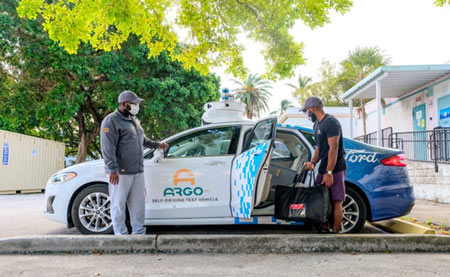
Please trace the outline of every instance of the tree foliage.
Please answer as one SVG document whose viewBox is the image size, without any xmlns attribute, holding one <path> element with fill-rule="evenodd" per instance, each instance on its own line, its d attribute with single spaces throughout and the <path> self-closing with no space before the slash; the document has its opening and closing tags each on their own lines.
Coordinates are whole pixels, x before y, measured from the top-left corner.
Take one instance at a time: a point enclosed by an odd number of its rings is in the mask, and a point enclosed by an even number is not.
<svg viewBox="0 0 450 277">
<path fill-rule="evenodd" d="M 342 86 L 344 92 L 351 88 L 366 77 L 366 76 L 379 67 L 390 63 L 390 57 L 385 54 L 382 50 L 377 47 L 358 47 L 354 50 L 350 51 L 346 59 L 341 62 L 342 69 L 339 75 L 339 82 Z M 365 136 L 367 134 L 366 121 L 367 115 L 365 111 L 365 104 L 367 103 L 367 99 L 359 99 L 359 107 L 357 108 L 357 112 L 362 120 L 363 122 L 363 132 Z"/>
<path fill-rule="evenodd" d="M 292 84 L 288 83 L 287 85 L 294 89 L 293 94 L 299 101 L 299 103 L 303 103 L 306 98 L 310 96 L 311 92 L 310 91 L 310 87 L 312 82 L 312 78 L 307 76 L 304 76 L 300 74 L 297 78 L 297 84 Z"/>
<path fill-rule="evenodd" d="M 390 63 L 390 59 L 380 48 L 376 47 L 358 47 L 354 50 L 350 51 L 346 59 L 343 60 L 340 64 L 342 68 L 339 78 L 344 90 L 347 90 L 366 77 L 366 76 L 379 67 Z"/>
<path fill-rule="evenodd" d="M 219 79 L 213 75 L 202 75 L 194 70 L 186 71 L 179 62 L 173 61 L 165 51 L 147 60 L 150 50 L 133 35 L 123 42 L 121 49 L 108 52 L 96 50 L 84 43 L 80 44 L 76 55 L 70 55 L 55 42 L 50 40 L 38 21 L 22 20 L 16 14 L 17 0 L 5 0 L 0 3 L 0 58 L 1 70 L 0 78 L 7 80 L 1 84 L 0 128 L 66 142 L 67 155 L 77 155 L 77 162 L 83 162 L 88 155 L 96 159 L 99 154 L 99 146 L 98 137 L 100 124 L 104 117 L 118 106 L 117 97 L 121 91 L 127 89 L 134 91 L 146 101 L 141 104 L 141 113 L 138 115 L 147 134 L 154 139 L 160 139 L 185 129 L 199 125 L 205 102 L 216 100 L 220 95 L 218 91 Z"/>
<path fill-rule="evenodd" d="M 51 1 L 41 0 L 21 0 L 18 9 L 19 16 L 32 19 L 41 18 L 44 29 L 52 40 L 57 42 L 71 54 L 80 51 L 83 44 L 90 43 L 94 49 L 107 51 L 121 48 L 131 35 L 137 36 L 140 42 L 148 47 L 148 57 L 155 57 L 166 51 L 171 60 L 181 62 L 189 71 L 192 67 L 205 75 L 211 66 L 225 65 L 232 74 L 242 78 L 246 74 L 242 54 L 244 46 L 237 43 L 239 34 L 244 34 L 250 39 L 261 43 L 264 47 L 262 53 L 265 59 L 267 75 L 271 78 L 291 76 L 294 68 L 304 63 L 303 52 L 303 44 L 295 42 L 289 31 L 298 19 L 311 28 L 321 26 L 330 21 L 329 16 L 330 11 L 336 11 L 342 14 L 348 11 L 352 4 L 352 0 L 280 0 L 276 1 L 258 0 L 216 0 L 212 1 L 200 0 L 57 0 Z M 183 42 L 183 47 L 177 47 L 177 41 Z"/>
<path fill-rule="evenodd" d="M 280 108 L 278 110 L 270 112 L 270 115 L 275 115 L 282 116 L 283 112 L 284 114 L 288 108 L 295 107 L 289 99 L 282 99 L 280 103 Z"/>
<path fill-rule="evenodd" d="M 342 87 L 340 83 L 339 84 L 338 70 L 335 65 L 327 61 L 323 61 L 319 70 L 319 76 L 320 80 L 317 82 L 311 83 L 312 78 L 300 75 L 298 78 L 299 85 L 295 86 L 291 84 L 290 86 L 294 88 L 293 95 L 297 98 L 300 105 L 302 105 L 307 98 L 311 96 L 316 96 L 321 98 L 323 102 L 324 106 L 345 106 L 345 103 L 341 100 L 340 96 L 342 93 Z"/>
<path fill-rule="evenodd" d="M 280 102 L 279 115 L 280 116 L 287 111 L 288 108 L 294 107 L 293 103 L 289 100 L 288 99 L 284 99 Z"/>
<path fill-rule="evenodd" d="M 442 7 L 447 4 L 450 5 L 450 0 L 435 0 L 434 3 L 436 6 L 441 7 Z"/>
<path fill-rule="evenodd" d="M 309 96 L 317 96 L 321 98 L 325 106 L 346 106 L 345 102 L 341 99 L 341 95 L 346 91 L 355 85 L 373 71 L 379 67 L 390 63 L 390 58 L 382 50 L 377 47 L 358 47 L 354 50 L 350 51 L 347 57 L 337 66 L 327 61 L 323 61 L 319 71 L 319 81 L 311 84 L 311 78 L 305 76 L 299 75 L 298 80 L 298 85 L 288 84 L 294 89 L 293 94 L 298 100 L 301 106 Z M 364 134 L 366 129 L 365 122 L 366 117 L 364 105 L 368 101 L 363 99 L 359 101 L 358 113 L 363 120 L 363 124 Z"/>
<path fill-rule="evenodd" d="M 249 74 L 245 81 L 233 80 L 239 87 L 233 90 L 234 92 L 234 98 L 240 101 L 246 105 L 246 115 L 248 119 L 252 119 L 254 115 L 259 117 L 261 113 L 268 110 L 268 102 L 271 95 L 272 86 L 270 81 L 263 79 L 260 75 L 256 74 Z"/>
</svg>

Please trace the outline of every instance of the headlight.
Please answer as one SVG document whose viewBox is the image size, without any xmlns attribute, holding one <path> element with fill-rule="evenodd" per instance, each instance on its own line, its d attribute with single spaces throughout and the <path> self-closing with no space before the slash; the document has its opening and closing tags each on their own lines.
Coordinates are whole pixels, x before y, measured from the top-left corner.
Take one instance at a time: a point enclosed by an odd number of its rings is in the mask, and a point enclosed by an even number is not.
<svg viewBox="0 0 450 277">
<path fill-rule="evenodd" d="M 76 177 L 77 175 L 76 173 L 72 172 L 67 172 L 63 173 L 60 173 L 55 175 L 51 177 L 51 183 L 54 184 L 61 184 L 66 182 Z"/>
</svg>

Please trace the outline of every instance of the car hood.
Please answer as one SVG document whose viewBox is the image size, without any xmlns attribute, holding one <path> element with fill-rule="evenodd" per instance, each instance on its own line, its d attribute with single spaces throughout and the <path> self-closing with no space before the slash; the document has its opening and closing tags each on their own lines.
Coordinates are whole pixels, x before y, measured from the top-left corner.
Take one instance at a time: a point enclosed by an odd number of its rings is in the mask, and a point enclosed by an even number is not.
<svg viewBox="0 0 450 277">
<path fill-rule="evenodd" d="M 67 167 L 58 172 L 58 173 L 63 172 L 78 172 L 83 171 L 86 169 L 90 168 L 90 169 L 99 167 L 103 168 L 104 166 L 104 160 L 102 159 L 98 160 L 97 160 L 85 162 Z"/>
</svg>

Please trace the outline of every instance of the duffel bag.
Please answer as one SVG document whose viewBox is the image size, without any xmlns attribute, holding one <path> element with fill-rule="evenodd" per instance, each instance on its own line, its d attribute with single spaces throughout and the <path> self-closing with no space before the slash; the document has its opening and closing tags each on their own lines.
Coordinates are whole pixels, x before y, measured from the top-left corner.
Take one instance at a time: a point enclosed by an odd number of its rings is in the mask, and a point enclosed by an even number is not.
<svg viewBox="0 0 450 277">
<path fill-rule="evenodd" d="M 311 186 L 315 179 L 313 174 L 309 187 L 300 186 L 301 184 L 296 182 L 291 186 L 278 185 L 275 189 L 275 218 L 293 221 L 317 223 L 326 223 L 331 213 L 331 206 L 328 189 L 322 184 L 314 186 Z"/>
</svg>

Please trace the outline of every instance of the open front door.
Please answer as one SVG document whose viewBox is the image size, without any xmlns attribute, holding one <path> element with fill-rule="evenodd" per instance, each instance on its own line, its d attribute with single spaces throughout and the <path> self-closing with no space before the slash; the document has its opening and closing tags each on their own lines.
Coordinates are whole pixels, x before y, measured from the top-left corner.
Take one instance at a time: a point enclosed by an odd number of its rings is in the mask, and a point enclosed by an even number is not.
<svg viewBox="0 0 450 277">
<path fill-rule="evenodd" d="M 267 199 L 270 187 L 270 177 L 267 183 L 268 177 L 269 165 L 274 146 L 274 141 L 276 134 L 277 117 L 271 117 L 262 120 L 257 123 L 252 130 L 248 138 L 244 143 L 243 152 L 234 159 L 232 167 L 231 182 L 231 209 L 233 217 L 246 218 L 250 218 L 251 214 L 253 208 L 262 202 Z"/>
</svg>

